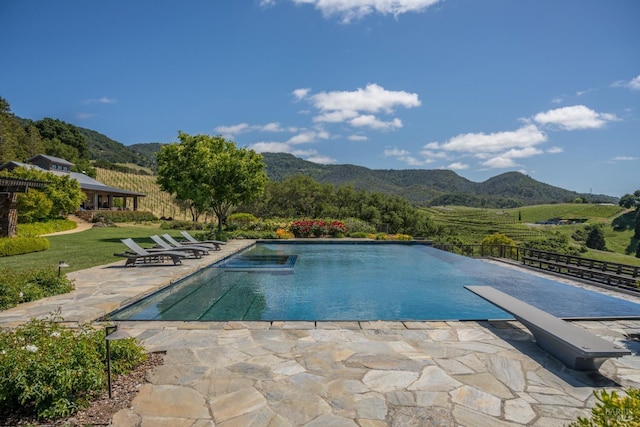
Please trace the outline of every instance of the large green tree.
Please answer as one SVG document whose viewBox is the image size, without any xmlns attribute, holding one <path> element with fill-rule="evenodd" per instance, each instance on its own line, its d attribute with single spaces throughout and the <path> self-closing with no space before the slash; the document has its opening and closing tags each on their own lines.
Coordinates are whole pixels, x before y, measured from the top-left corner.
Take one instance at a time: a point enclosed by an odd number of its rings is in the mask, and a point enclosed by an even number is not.
<svg viewBox="0 0 640 427">
<path fill-rule="evenodd" d="M 85 194 L 80 188 L 78 181 L 72 178 L 67 174 L 60 175 L 49 172 L 20 167 L 10 171 L 0 171 L 0 176 L 5 176 L 46 182 L 49 184 L 41 191 L 51 203 L 49 212 L 46 216 L 52 218 L 63 216 L 76 211 L 85 198 Z M 39 196 L 30 195 L 27 193 L 22 193 L 18 195 L 18 204 L 24 208 L 37 205 Z M 20 218 L 31 218 L 36 221 L 46 215 L 42 214 L 42 207 L 38 207 L 39 214 L 32 214 L 25 212 L 19 213 Z"/>
<path fill-rule="evenodd" d="M 163 146 L 157 156 L 158 164 L 158 183 L 163 190 L 175 194 L 176 199 L 188 201 L 199 213 L 211 209 L 218 218 L 218 232 L 220 233 L 227 217 L 237 205 L 249 203 L 261 195 L 268 180 L 262 156 L 254 151 L 236 147 L 235 143 L 219 136 L 191 135 L 181 132 L 178 137 L 180 142 Z"/>
</svg>

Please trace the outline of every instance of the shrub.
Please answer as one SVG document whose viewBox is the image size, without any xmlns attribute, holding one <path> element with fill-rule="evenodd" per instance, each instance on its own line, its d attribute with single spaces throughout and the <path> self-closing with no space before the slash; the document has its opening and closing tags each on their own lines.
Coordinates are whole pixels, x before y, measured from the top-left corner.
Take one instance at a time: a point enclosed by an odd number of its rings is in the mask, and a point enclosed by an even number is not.
<svg viewBox="0 0 640 427">
<path fill-rule="evenodd" d="M 16 272 L 8 269 L 0 270 L 0 310 L 4 310 L 15 306 L 20 303 L 37 300 L 45 297 L 67 293 L 74 289 L 73 283 L 64 276 L 58 277 L 56 269 L 47 269 Z"/>
<path fill-rule="evenodd" d="M 368 238 L 369 236 L 369 234 L 365 232 L 361 231 L 357 231 L 359 232 L 352 232 L 348 234 L 349 237 L 354 238 Z"/>
<path fill-rule="evenodd" d="M 223 233 L 221 238 L 215 237 L 218 235 L 213 234 L 211 238 L 216 240 L 243 239 L 278 239 L 279 237 L 276 231 L 245 230 L 236 230 L 232 231 L 226 231 Z"/>
<path fill-rule="evenodd" d="M 63 327 L 59 322 L 63 320 L 57 314 L 53 314 L 49 319 L 39 320 L 34 319 L 14 330 L 0 331 L 0 413 L 20 413 L 40 419 L 52 419 L 68 416 L 85 406 L 105 388 L 106 378 L 105 366 L 106 362 L 104 330 L 97 330 L 85 325 L 76 330 Z M 127 372 L 146 358 L 144 351 L 132 338 L 124 340 L 112 341 L 111 348 L 112 372 L 116 374 Z"/>
<path fill-rule="evenodd" d="M 107 223 L 110 222 L 114 223 L 123 222 L 140 222 L 157 221 L 158 219 L 154 214 L 150 212 L 140 211 L 101 211 L 96 215 L 94 217 L 93 222 L 103 222 Z"/>
<path fill-rule="evenodd" d="M 626 396 L 619 396 L 615 390 L 610 393 L 603 389 L 600 393 L 594 390 L 594 395 L 598 401 L 592 409 L 590 419 L 579 417 L 577 421 L 570 424 L 570 427 L 634 427 L 640 425 L 640 389 L 631 388 L 625 390 Z"/>
<path fill-rule="evenodd" d="M 294 237 L 293 233 L 287 230 L 280 228 L 279 227 L 276 231 L 276 233 L 278 237 L 278 239 L 289 239 Z"/>
<path fill-rule="evenodd" d="M 7 238 L 0 238 L 0 257 L 24 254 L 29 253 L 43 251 L 49 249 L 50 243 L 48 239 L 40 237 L 25 237 L 17 236 L 19 237 Z"/>
<path fill-rule="evenodd" d="M 339 221 L 331 221 L 328 226 L 328 232 L 331 236 L 338 237 L 342 237 L 346 234 L 347 230 L 347 228 L 343 222 Z"/>
<path fill-rule="evenodd" d="M 235 213 L 228 216 L 226 223 L 227 229 L 230 230 L 242 229 L 246 230 L 253 229 L 259 221 L 254 215 L 247 213 Z"/>
<path fill-rule="evenodd" d="M 351 233 L 361 232 L 366 233 L 375 233 L 375 227 L 367 222 L 357 218 L 348 218 L 343 221 L 347 230 Z"/>
<path fill-rule="evenodd" d="M 327 221 L 315 219 L 293 221 L 289 227 L 295 237 L 312 237 L 310 236 L 319 237 L 328 235 L 336 236 L 345 234 L 347 230 L 347 226 L 341 221 Z"/>
<path fill-rule="evenodd" d="M 68 230 L 75 229 L 77 226 L 76 222 L 65 219 L 56 219 L 43 222 L 24 224 L 18 224 L 17 230 L 18 236 L 25 237 L 36 237 L 45 234 Z"/>
</svg>

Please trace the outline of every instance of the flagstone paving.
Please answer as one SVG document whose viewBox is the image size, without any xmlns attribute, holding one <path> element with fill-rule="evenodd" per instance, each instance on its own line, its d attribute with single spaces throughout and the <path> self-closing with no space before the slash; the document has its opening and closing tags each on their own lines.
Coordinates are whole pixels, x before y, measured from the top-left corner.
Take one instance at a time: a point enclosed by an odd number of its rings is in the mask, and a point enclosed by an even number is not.
<svg viewBox="0 0 640 427">
<path fill-rule="evenodd" d="M 119 327 L 138 339 L 149 352 L 165 352 L 164 364 L 149 371 L 145 383 L 130 407 L 114 415 L 113 426 L 225 426 L 361 426 L 564 426 L 580 416 L 587 416 L 595 401 L 593 390 L 640 387 L 640 343 L 634 339 L 640 334 L 639 320 L 574 321 L 597 335 L 631 349 L 632 355 L 606 361 L 599 371 L 572 371 L 538 347 L 526 329 L 516 321 L 449 322 L 119 322 Z M 142 294 L 149 293 L 205 265 L 244 248 L 252 242 L 231 242 L 219 253 L 175 267 L 139 267 L 123 269 L 123 262 L 68 274 L 76 280 L 76 292 L 0 312 L 0 325 L 6 327 L 25 322 L 30 317 L 42 317 L 58 308 L 67 323 L 92 321 Z"/>
</svg>

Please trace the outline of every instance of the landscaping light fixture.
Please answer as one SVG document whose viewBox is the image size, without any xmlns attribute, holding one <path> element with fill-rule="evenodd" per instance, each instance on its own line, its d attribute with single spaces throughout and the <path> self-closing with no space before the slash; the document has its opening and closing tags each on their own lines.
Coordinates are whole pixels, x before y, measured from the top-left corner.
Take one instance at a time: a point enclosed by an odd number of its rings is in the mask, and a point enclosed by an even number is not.
<svg viewBox="0 0 640 427">
<path fill-rule="evenodd" d="M 58 266 L 58 277 L 60 277 L 61 273 L 61 269 L 64 268 L 70 267 L 70 265 L 69 265 L 63 261 L 59 261 Z"/>
<path fill-rule="evenodd" d="M 113 398 L 112 397 L 111 368 L 110 341 L 119 340 L 129 337 L 128 333 L 124 331 L 118 330 L 118 326 L 106 326 L 105 331 L 106 352 L 107 360 L 107 368 L 108 390 L 109 399 Z"/>
</svg>

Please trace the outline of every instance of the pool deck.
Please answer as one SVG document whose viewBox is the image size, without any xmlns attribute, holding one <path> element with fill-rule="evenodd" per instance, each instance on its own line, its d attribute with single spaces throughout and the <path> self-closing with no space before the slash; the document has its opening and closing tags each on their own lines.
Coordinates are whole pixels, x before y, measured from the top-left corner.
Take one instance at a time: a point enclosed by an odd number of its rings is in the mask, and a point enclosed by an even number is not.
<svg viewBox="0 0 640 427">
<path fill-rule="evenodd" d="M 601 389 L 620 390 L 625 387 L 640 387 L 640 342 L 629 338 L 640 336 L 640 320 L 578 321 L 574 323 L 627 348 L 634 354 L 606 361 L 598 372 L 573 371 L 538 347 L 526 329 L 516 321 L 335 322 L 118 322 L 120 328 L 140 340 L 149 352 L 166 352 L 164 364 L 147 372 L 148 383 L 144 384 L 130 407 L 117 413 L 112 420 L 114 426 L 361 426 L 564 426 L 580 416 L 588 416 L 595 401 L 592 391 Z M 120 307 L 250 245 L 254 241 L 233 241 L 200 260 L 185 260 L 181 266 L 163 265 L 124 268 L 124 261 L 67 274 L 75 283 L 75 292 L 29 303 L 0 313 L 0 327 L 14 327 L 34 317 L 41 318 L 58 311 L 68 324 L 91 322 Z"/>
</svg>

